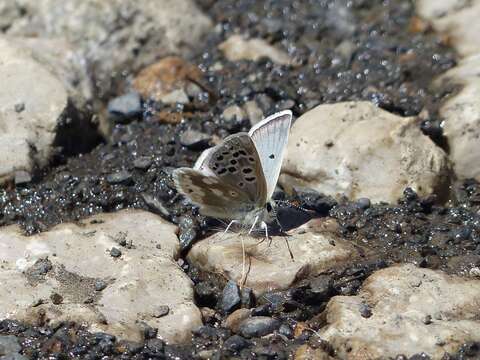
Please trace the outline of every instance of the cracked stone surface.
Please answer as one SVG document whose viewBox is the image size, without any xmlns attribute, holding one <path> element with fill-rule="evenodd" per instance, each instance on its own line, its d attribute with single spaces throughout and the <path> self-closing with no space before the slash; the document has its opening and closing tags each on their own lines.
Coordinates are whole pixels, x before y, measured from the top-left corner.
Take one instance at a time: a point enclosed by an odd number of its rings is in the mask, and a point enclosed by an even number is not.
<svg viewBox="0 0 480 360">
<path fill-rule="evenodd" d="M 175 262 L 179 249 L 175 226 L 148 212 L 132 210 L 125 210 L 114 214 L 103 214 L 84 220 L 78 224 L 67 223 L 57 226 L 49 231 L 28 237 L 22 235 L 16 225 L 0 228 L 0 280 L 5 290 L 0 300 L 0 318 L 12 318 L 30 323 L 42 323 L 53 324 L 66 320 L 74 320 L 88 325 L 92 331 L 104 331 L 129 340 L 141 340 L 144 327 L 158 328 L 158 337 L 170 342 L 181 342 L 189 339 L 191 330 L 202 324 L 200 312 L 193 302 L 193 289 L 191 281 Z M 169 313 L 159 316 L 159 308 L 168 305 Z M 112 248 L 119 248 L 121 255 L 117 257 L 112 256 Z"/>
</svg>

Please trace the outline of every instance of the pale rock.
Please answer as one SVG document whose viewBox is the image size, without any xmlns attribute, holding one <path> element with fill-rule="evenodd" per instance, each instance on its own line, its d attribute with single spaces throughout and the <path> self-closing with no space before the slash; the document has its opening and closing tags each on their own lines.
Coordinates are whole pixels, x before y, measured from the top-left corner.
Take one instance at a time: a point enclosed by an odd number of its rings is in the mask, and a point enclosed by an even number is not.
<svg viewBox="0 0 480 360">
<path fill-rule="evenodd" d="M 240 234 L 230 233 L 217 233 L 205 239 L 194 244 L 188 255 L 189 261 L 201 270 L 220 274 L 231 280 L 241 282 L 243 268 L 242 253 L 242 238 L 245 245 L 246 253 L 245 269 L 247 274 L 244 286 L 252 289 L 257 296 L 268 291 L 286 289 L 296 281 L 325 271 L 345 261 L 351 261 L 356 252 L 354 248 L 350 243 L 339 238 L 335 235 L 322 229 L 323 220 L 313 220 L 303 226 L 292 231 L 288 239 L 290 247 L 294 257 L 294 262 L 291 258 L 284 237 L 274 235 L 270 245 L 268 240 L 261 241 L 262 239 Z"/>
<path fill-rule="evenodd" d="M 271 45 L 263 39 L 256 38 L 248 39 L 241 35 L 236 34 L 230 36 L 228 39 L 219 45 L 219 49 L 223 52 L 226 58 L 231 61 L 247 60 L 256 61 L 262 58 L 268 58 L 273 62 L 280 65 L 288 65 L 292 63 L 292 60 L 287 53 Z"/>
<path fill-rule="evenodd" d="M 200 11 L 194 1 L 188 0 L 140 0 L 136 1 L 110 0 L 88 0 L 79 2 L 75 0 L 48 0 L 36 1 L 10 0 L 22 2 L 22 9 L 17 18 L 10 16 L 8 34 L 47 38 L 64 37 L 71 43 L 76 45 L 78 53 L 85 58 L 96 82 L 100 95 L 111 92 L 111 79 L 124 78 L 126 69 L 136 71 L 162 57 L 170 54 L 189 55 L 193 49 L 200 44 L 206 33 L 212 29 L 212 21 Z"/>
<path fill-rule="evenodd" d="M 222 114 L 223 118 L 228 121 L 236 121 L 240 122 L 245 119 L 247 115 L 245 111 L 239 106 L 235 105 L 233 105 L 224 109 L 223 113 Z"/>
<path fill-rule="evenodd" d="M 460 0 L 420 0 L 415 2 L 418 14 L 431 22 L 434 28 L 440 32 L 446 32 L 452 39 L 452 44 L 462 56 L 467 56 L 480 52 L 480 45 L 478 41 L 478 35 L 480 32 L 480 24 L 477 20 L 480 15 L 480 2 L 476 1 Z"/>
<path fill-rule="evenodd" d="M 247 115 L 248 120 L 249 119 L 252 126 L 256 124 L 262 120 L 264 116 L 262 111 L 255 100 L 249 100 L 251 101 L 247 101 L 244 105 L 244 109 Z"/>
<path fill-rule="evenodd" d="M 150 213 L 136 210 L 126 210 L 113 214 L 103 214 L 86 219 L 78 224 L 63 223 L 46 232 L 27 237 L 23 235 L 17 225 L 0 228 L 0 280 L 5 291 L 0 299 L 0 318 L 11 318 L 29 323 L 35 323 L 41 319 L 52 325 L 69 319 L 87 325 L 91 331 L 102 331 L 114 334 L 120 338 L 139 341 L 142 337 L 142 322 L 158 330 L 158 336 L 169 342 L 181 342 L 189 339 L 191 329 L 196 328 L 202 324 L 200 311 L 194 304 L 192 282 L 176 263 L 175 259 L 179 254 L 179 244 L 175 226 Z M 122 249 L 122 256 L 116 259 L 110 255 L 110 250 L 126 240 L 127 246 Z M 51 293 L 59 293 L 63 298 L 63 302 L 56 306 L 49 301 Z M 167 306 L 169 310 L 164 316 L 158 317 L 158 305 Z M 95 284 L 100 279 L 108 285 L 101 291 L 96 291 Z M 44 267 L 39 270 L 37 261 L 46 261 L 50 261 L 52 268 Z"/>
<path fill-rule="evenodd" d="M 78 111 L 78 107 L 84 107 L 87 103 L 90 95 L 87 90 L 88 85 L 78 79 L 83 78 L 81 67 L 66 58 L 70 52 L 68 45 L 64 41 L 56 40 L 0 37 L 0 76 L 8 86 L 0 88 L 0 154 L 0 183 L 14 178 L 16 172 L 32 173 L 35 168 L 41 168 L 49 163 L 53 154 L 61 148 L 71 153 L 88 151 L 97 140 L 97 131 L 88 117 L 88 111 Z"/>
<path fill-rule="evenodd" d="M 449 98 L 441 107 L 439 112 L 443 120 L 442 124 L 445 136 L 447 140 L 449 148 L 449 156 L 457 178 L 463 179 L 468 178 L 475 178 L 480 181 L 480 104 L 478 100 L 480 97 L 480 78 L 477 76 L 480 71 L 480 54 L 463 59 L 460 63 L 437 80 L 438 86 L 446 86 L 446 82 L 451 82 L 455 84 L 460 84 L 462 87 L 459 93 Z"/>
<path fill-rule="evenodd" d="M 358 295 L 354 296 L 335 296 L 329 302 L 325 311 L 327 325 L 319 330 L 319 336 L 331 344 L 339 358 L 352 360 L 365 359 L 367 353 L 369 359 L 382 359 L 393 358 L 400 353 L 409 357 L 417 353 L 424 352 L 434 359 L 441 359 L 446 352 L 453 354 L 466 342 L 480 342 L 480 281 L 451 276 L 439 271 L 418 268 L 410 264 L 405 264 L 377 271 L 365 281 Z M 371 317 L 362 317 L 361 310 L 366 304 L 371 310 Z"/>
<path fill-rule="evenodd" d="M 374 202 L 384 201 L 393 203 L 401 198 L 405 187 L 411 187 L 421 196 L 430 194 L 443 188 L 447 182 L 449 166 L 445 153 L 420 131 L 419 125 L 415 118 L 403 118 L 378 108 L 368 102 L 347 102 L 317 106 L 298 118 L 292 127 L 280 182 L 286 190 L 296 187 L 310 188 L 327 195 L 338 197 L 345 195 L 351 199 L 368 198 Z"/>
<path fill-rule="evenodd" d="M 2 156 L 0 160 L 0 181 L 13 177 L 15 171 L 20 170 L 31 172 L 35 165 L 42 166 L 46 165 L 53 151 L 52 147 L 55 139 L 57 126 L 65 119 L 68 100 L 68 95 L 61 81 L 44 66 L 35 60 L 29 51 L 13 44 L 8 40 L 0 38 L 0 77 L 8 86 L 0 87 L 0 152 Z M 23 103 L 24 109 L 20 112 L 15 111 L 17 103 Z"/>
</svg>

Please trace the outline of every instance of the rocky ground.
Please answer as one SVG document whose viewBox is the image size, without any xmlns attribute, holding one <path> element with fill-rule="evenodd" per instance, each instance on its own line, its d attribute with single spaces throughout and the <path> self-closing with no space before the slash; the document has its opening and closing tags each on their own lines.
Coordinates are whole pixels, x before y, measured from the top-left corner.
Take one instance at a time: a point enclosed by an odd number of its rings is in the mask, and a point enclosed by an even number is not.
<svg viewBox="0 0 480 360">
<path fill-rule="evenodd" d="M 0 106 L 0 284 L 0 359 L 226 359 L 480 359 L 480 130 L 478 17 L 480 5 L 476 0 L 362 1 L 142 0 L 130 3 L 114 0 L 62 1 L 6 0 L 0 3 Z M 222 234 L 223 223 L 202 217 L 175 189 L 170 174 L 175 167 L 191 166 L 202 151 L 232 133 L 246 130 L 269 114 L 291 108 L 295 118 L 281 176 L 274 197 L 280 203 L 279 220 L 288 231 L 291 259 L 284 236 L 274 235 L 271 242 L 244 236 L 247 252 L 245 287 L 238 288 L 243 273 L 240 234 Z"/>
</svg>

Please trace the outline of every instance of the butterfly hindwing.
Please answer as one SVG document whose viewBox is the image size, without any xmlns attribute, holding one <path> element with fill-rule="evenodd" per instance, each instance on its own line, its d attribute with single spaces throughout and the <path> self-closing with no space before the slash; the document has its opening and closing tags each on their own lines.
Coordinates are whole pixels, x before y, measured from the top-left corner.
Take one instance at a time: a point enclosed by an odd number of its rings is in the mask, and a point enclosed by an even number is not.
<svg viewBox="0 0 480 360">
<path fill-rule="evenodd" d="M 243 216 L 247 212 L 254 208 L 254 204 L 249 200 L 246 193 L 224 182 L 215 176 L 209 176 L 204 174 L 199 170 L 188 168 L 180 168 L 174 170 L 173 177 L 177 190 L 184 194 L 191 202 L 200 207 L 200 212 L 204 215 L 218 218 L 227 219 Z"/>
<path fill-rule="evenodd" d="M 267 185 L 259 156 L 257 150 L 253 141 L 247 133 L 238 133 L 228 137 L 220 144 L 204 152 L 196 163 L 195 168 L 206 175 L 215 176 L 223 183 L 227 184 L 238 191 L 245 193 L 250 202 L 257 205 L 262 206 L 266 203 L 267 197 Z"/>
<path fill-rule="evenodd" d="M 265 119 L 253 127 L 248 133 L 252 139 L 254 143 L 260 159 L 267 187 L 267 200 L 271 197 L 275 189 L 277 183 L 281 168 L 285 150 L 288 142 L 288 137 L 290 129 L 292 117 L 292 113 L 289 109 L 275 114 Z"/>
</svg>

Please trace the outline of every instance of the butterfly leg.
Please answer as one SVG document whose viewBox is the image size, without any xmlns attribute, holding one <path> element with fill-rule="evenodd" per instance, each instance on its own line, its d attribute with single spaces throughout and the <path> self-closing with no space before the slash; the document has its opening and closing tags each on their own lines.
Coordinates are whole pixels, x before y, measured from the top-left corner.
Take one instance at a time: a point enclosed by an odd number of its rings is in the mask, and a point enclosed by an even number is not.
<svg viewBox="0 0 480 360">
<path fill-rule="evenodd" d="M 239 222 L 238 220 L 234 220 L 230 221 L 230 222 L 224 232 L 224 234 L 226 234 L 232 225 L 236 223 L 240 223 Z"/>
<path fill-rule="evenodd" d="M 270 240 L 269 245 L 270 247 L 271 239 L 269 237 L 268 231 L 268 227 L 265 221 L 262 221 L 261 226 L 265 231 L 265 239 L 269 239 Z"/>
<path fill-rule="evenodd" d="M 250 231 L 249 229 L 248 235 L 250 235 L 255 227 L 256 224 L 258 220 L 258 216 L 256 216 L 254 220 L 252 225 L 251 226 Z"/>
</svg>

